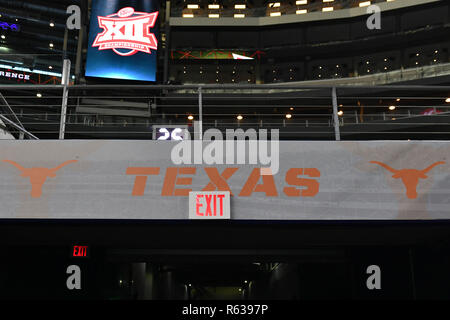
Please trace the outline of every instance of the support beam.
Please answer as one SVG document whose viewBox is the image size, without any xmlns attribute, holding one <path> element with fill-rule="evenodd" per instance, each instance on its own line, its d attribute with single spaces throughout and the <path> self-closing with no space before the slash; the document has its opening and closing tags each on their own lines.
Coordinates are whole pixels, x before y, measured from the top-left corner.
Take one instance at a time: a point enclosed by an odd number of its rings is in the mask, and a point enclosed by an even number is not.
<svg viewBox="0 0 450 320">
<path fill-rule="evenodd" d="M 335 135 L 335 139 L 336 141 L 340 141 L 341 140 L 340 135 L 339 121 L 338 114 L 337 96 L 336 87 L 333 87 L 332 90 L 332 95 L 333 115 L 334 123 Z"/>
</svg>

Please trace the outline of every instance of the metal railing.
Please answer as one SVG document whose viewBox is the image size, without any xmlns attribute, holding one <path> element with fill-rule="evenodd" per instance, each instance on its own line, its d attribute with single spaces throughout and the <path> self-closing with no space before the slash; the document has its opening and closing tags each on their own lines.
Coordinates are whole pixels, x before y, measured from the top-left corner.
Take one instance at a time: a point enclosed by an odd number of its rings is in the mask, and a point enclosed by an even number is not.
<svg viewBox="0 0 450 320">
<path fill-rule="evenodd" d="M 213 128 L 223 131 L 227 129 L 278 129 L 281 140 L 363 140 L 450 139 L 450 87 L 446 86 L 333 86 L 207 85 L 200 86 L 138 85 L 79 85 L 73 86 L 51 85 L 40 86 L 32 85 L 2 85 L 0 90 L 11 110 L 3 109 L 2 115 L 14 123 L 13 113 L 17 115 L 24 128 L 9 126 L 10 132 L 17 135 L 22 131 L 28 138 L 53 139 L 152 139 L 154 126 L 174 125 L 187 126 L 195 138 L 207 130 Z M 201 126 L 193 126 L 196 120 Z"/>
</svg>

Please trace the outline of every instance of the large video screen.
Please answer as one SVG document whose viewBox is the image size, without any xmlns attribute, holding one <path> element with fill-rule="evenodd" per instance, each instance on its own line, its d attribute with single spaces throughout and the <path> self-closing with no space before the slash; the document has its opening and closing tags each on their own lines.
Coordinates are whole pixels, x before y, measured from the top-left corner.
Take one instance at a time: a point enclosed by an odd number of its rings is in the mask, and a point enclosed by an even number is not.
<svg viewBox="0 0 450 320">
<path fill-rule="evenodd" d="M 92 6 L 86 69 L 85 75 L 91 77 L 131 80 L 156 81 L 158 38 L 158 16 L 159 2 L 155 0 L 94 0 Z"/>
</svg>

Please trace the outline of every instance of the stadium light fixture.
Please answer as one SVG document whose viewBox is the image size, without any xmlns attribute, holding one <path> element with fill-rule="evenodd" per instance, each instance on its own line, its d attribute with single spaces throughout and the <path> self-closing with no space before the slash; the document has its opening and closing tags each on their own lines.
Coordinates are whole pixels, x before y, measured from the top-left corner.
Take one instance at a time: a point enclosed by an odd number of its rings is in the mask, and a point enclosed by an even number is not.
<svg viewBox="0 0 450 320">
<path fill-rule="evenodd" d="M 197 4 L 188 4 L 187 7 L 189 9 L 199 9 L 199 5 Z"/>
<path fill-rule="evenodd" d="M 209 4 L 208 7 L 210 9 L 220 9 L 220 5 L 218 4 Z"/>
<path fill-rule="evenodd" d="M 246 5 L 244 4 L 235 4 L 235 9 L 246 9 Z"/>
<path fill-rule="evenodd" d="M 371 5 L 371 1 L 364 1 L 359 3 L 359 7 L 364 7 L 369 6 Z"/>
<path fill-rule="evenodd" d="M 296 3 L 296 5 L 303 5 L 308 3 L 308 1 L 306 0 L 297 0 Z"/>
</svg>

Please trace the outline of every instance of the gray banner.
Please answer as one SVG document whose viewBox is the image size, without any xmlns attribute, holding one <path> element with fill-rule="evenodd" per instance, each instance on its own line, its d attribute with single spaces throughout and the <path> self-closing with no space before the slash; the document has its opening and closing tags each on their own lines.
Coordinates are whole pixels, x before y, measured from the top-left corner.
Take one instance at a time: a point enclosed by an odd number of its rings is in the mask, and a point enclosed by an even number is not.
<svg viewBox="0 0 450 320">
<path fill-rule="evenodd" d="M 90 140 L 0 141 L 0 197 L 2 205 L 0 219 L 189 219 L 188 191 L 231 191 L 231 219 L 290 220 L 450 219 L 450 143 L 437 141 L 417 142 L 372 141 L 366 142 L 280 142 L 280 170 L 273 176 L 260 176 L 259 165 L 203 165 L 174 165 L 171 160 L 171 151 L 177 142 L 155 141 L 95 141 Z"/>
</svg>

